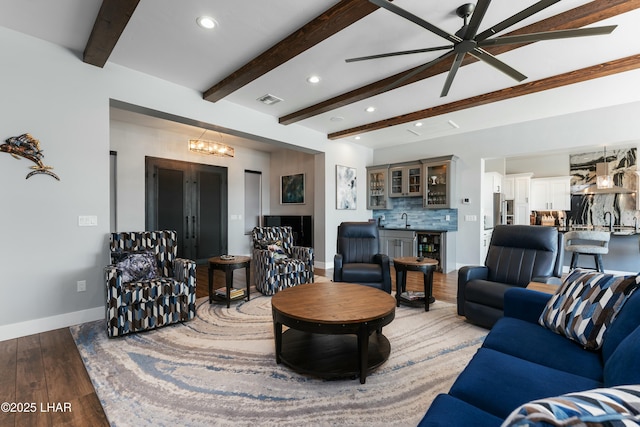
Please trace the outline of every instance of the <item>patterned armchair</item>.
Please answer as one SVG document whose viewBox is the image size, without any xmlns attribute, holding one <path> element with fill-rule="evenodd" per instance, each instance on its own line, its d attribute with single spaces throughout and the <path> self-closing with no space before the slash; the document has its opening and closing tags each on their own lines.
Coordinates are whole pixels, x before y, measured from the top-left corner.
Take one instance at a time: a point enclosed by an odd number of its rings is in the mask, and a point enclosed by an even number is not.
<svg viewBox="0 0 640 427">
<path fill-rule="evenodd" d="M 314 256 L 313 249 L 308 247 L 294 246 L 292 226 L 275 226 L 273 227 L 255 227 L 252 232 L 253 246 L 253 260 L 251 264 L 257 290 L 266 295 L 272 295 L 285 288 L 305 283 L 312 283 L 314 279 Z"/>
<path fill-rule="evenodd" d="M 177 246 L 176 231 L 163 231 L 112 233 L 110 237 L 111 264 L 105 268 L 105 276 L 107 287 L 107 304 L 106 311 L 108 336 L 112 337 L 155 328 L 170 324 L 194 319 L 196 312 L 195 304 L 196 298 L 196 265 L 194 261 L 177 258 Z"/>
</svg>

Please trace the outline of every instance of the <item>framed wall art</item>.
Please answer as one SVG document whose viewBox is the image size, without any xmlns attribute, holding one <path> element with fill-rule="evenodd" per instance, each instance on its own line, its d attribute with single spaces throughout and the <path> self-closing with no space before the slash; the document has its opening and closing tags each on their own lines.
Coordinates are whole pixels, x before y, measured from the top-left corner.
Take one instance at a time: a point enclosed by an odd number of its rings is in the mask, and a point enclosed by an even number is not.
<svg viewBox="0 0 640 427">
<path fill-rule="evenodd" d="M 351 167 L 336 165 L 336 208 L 339 210 L 353 210 L 357 209 L 357 190 L 356 169 Z"/>
<path fill-rule="evenodd" d="M 281 176 L 281 204 L 305 204 L 305 174 L 301 173 L 302 174 L 287 175 Z"/>
</svg>

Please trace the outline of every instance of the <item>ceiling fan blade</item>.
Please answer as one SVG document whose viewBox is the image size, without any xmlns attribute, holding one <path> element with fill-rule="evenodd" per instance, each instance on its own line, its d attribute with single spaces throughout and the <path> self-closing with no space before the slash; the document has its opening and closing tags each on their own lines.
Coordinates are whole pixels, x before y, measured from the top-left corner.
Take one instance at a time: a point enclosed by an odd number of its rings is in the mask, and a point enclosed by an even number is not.
<svg viewBox="0 0 640 427">
<path fill-rule="evenodd" d="M 554 4 L 559 2 L 561 0 L 542 0 L 521 11 L 501 22 L 477 35 L 475 39 L 478 42 L 482 41 L 493 35 L 494 35 L 515 24 Z"/>
<path fill-rule="evenodd" d="M 473 39 L 476 35 L 480 25 L 492 0 L 478 0 L 466 30 L 463 38 L 467 40 Z"/>
<path fill-rule="evenodd" d="M 405 81 L 409 79 L 441 61 L 450 56 L 455 52 L 452 50 L 445 53 L 437 58 L 418 67 L 411 72 L 405 75 L 382 89 L 382 92 L 385 92 L 401 85 Z"/>
<path fill-rule="evenodd" d="M 349 63 L 354 62 L 382 58 L 397 56 L 419 53 L 429 52 L 443 50 L 448 49 L 452 49 L 454 45 L 450 45 L 446 46 L 443 46 L 413 50 L 401 51 L 394 52 L 354 58 L 346 59 L 345 62 Z"/>
<path fill-rule="evenodd" d="M 457 72 L 460 67 L 466 53 L 462 52 L 461 53 L 457 53 L 455 57 L 451 68 L 448 74 L 440 96 L 441 97 L 445 97 L 448 93 Z"/>
<path fill-rule="evenodd" d="M 518 81 L 523 81 L 528 77 L 513 68 L 503 62 L 491 54 L 484 50 L 479 48 L 476 48 L 468 53 L 474 57 L 492 66 L 513 78 Z"/>
<path fill-rule="evenodd" d="M 461 41 L 459 37 L 452 35 L 419 17 L 405 10 L 386 0 L 368 0 L 372 3 L 406 19 L 424 28 L 433 33 L 454 43 Z"/>
<path fill-rule="evenodd" d="M 609 26 L 573 29 L 552 31 L 511 36 L 499 37 L 482 41 L 478 45 L 482 47 L 504 45 L 511 44 L 526 43 L 549 40 L 600 35 L 610 34 L 618 26 L 613 25 Z"/>
</svg>

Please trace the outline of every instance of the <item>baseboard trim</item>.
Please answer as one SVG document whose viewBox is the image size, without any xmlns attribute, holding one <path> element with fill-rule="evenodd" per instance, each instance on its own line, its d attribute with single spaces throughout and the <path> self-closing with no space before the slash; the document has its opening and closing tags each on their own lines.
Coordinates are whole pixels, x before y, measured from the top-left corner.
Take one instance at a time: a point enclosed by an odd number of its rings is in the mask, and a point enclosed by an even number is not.
<svg viewBox="0 0 640 427">
<path fill-rule="evenodd" d="M 333 268 L 333 262 L 324 262 L 314 261 L 314 268 L 324 269 L 325 270 Z"/>
<path fill-rule="evenodd" d="M 5 325 L 0 326 L 0 341 L 12 339 L 58 329 L 96 320 L 105 319 L 105 309 L 104 306 L 43 318 Z"/>
</svg>

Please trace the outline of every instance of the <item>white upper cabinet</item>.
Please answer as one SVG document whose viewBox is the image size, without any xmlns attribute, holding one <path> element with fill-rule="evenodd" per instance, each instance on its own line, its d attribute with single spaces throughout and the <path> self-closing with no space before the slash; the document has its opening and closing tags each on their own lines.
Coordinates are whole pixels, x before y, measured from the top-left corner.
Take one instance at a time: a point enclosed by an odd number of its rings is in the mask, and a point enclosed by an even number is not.
<svg viewBox="0 0 640 427">
<path fill-rule="evenodd" d="M 495 172 L 486 172 L 485 174 L 486 188 L 490 189 L 490 193 L 503 193 L 503 177 L 501 173 Z"/>
<path fill-rule="evenodd" d="M 557 210 L 563 210 L 567 211 L 571 209 L 570 186 L 570 177 L 565 177 L 539 178 L 531 180 L 531 209 L 536 211 Z"/>
</svg>

